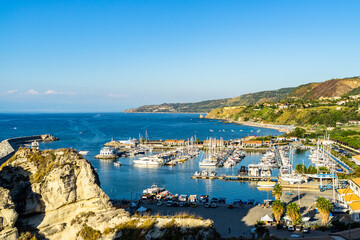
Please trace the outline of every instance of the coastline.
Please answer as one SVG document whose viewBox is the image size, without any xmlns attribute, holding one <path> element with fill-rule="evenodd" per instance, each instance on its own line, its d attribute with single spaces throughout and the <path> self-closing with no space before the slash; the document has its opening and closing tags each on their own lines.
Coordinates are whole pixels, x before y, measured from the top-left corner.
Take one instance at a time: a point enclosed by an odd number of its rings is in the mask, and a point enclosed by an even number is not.
<svg viewBox="0 0 360 240">
<path fill-rule="evenodd" d="M 296 126 L 291 125 L 283 125 L 269 124 L 256 122 L 246 121 L 238 121 L 226 119 L 214 118 L 208 118 L 206 119 L 219 120 L 226 122 L 227 123 L 232 123 L 236 124 L 249 126 L 256 127 L 271 129 L 277 130 L 280 132 L 284 133 L 288 133 L 292 131 L 295 127 Z"/>
</svg>

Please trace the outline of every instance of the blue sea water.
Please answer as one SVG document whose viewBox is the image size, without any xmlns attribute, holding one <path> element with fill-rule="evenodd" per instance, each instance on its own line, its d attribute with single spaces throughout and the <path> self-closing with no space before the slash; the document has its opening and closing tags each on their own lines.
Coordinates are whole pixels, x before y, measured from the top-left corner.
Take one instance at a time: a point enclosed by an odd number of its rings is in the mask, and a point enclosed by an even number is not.
<svg viewBox="0 0 360 240">
<path fill-rule="evenodd" d="M 219 121 L 199 118 L 199 114 L 110 113 L 84 113 L 78 114 L 0 114 L 0 140 L 14 137 L 36 135 L 48 133 L 58 137 L 60 141 L 40 144 L 41 149 L 71 148 L 90 151 L 86 157 L 97 170 L 103 190 L 112 198 L 123 199 L 138 198 L 143 190 L 153 184 L 164 186 L 173 193 L 184 194 L 207 194 L 213 197 L 226 197 L 228 202 L 237 199 L 247 200 L 252 199 L 259 201 L 271 197 L 271 192 L 261 191 L 256 188 L 256 183 L 240 182 L 228 182 L 220 180 L 197 180 L 189 178 L 195 171 L 200 170 L 198 163 L 202 156 L 196 158 L 176 166 L 144 167 L 133 166 L 132 158 L 119 158 L 122 163 L 122 167 L 115 167 L 112 162 L 94 159 L 94 155 L 98 154 L 103 144 L 111 140 L 123 140 L 134 138 L 144 137 L 146 131 L 150 139 L 187 139 L 193 136 L 201 140 L 211 137 L 222 138 L 227 140 L 240 138 L 251 135 L 279 135 L 280 133 L 276 130 L 225 123 Z M 216 168 L 217 174 L 235 174 L 241 165 L 247 165 L 253 162 L 259 162 L 261 154 L 251 153 L 239 164 L 233 168 Z M 308 164 L 307 152 L 303 152 L 294 156 L 294 163 L 302 163 L 303 159 Z"/>
</svg>

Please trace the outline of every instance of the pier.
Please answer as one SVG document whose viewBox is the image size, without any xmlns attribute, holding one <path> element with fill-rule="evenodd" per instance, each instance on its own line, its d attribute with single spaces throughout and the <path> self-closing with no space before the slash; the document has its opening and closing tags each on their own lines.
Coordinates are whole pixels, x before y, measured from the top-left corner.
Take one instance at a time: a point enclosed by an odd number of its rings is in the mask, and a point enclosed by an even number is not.
<svg viewBox="0 0 360 240">
<path fill-rule="evenodd" d="M 269 177 L 251 176 L 238 176 L 234 175 L 234 176 L 229 175 L 229 176 L 224 175 L 220 176 L 194 176 L 194 175 L 190 177 L 193 179 L 207 179 L 216 180 L 218 179 L 228 181 L 275 181 L 273 182 L 278 181 L 278 178 L 276 177 Z"/>
<path fill-rule="evenodd" d="M 55 141 L 59 140 L 57 138 L 53 136 L 48 134 L 47 134 L 42 135 L 29 136 L 13 138 L 3 140 L 0 144 L 0 164 L 4 163 L 7 160 L 17 151 L 20 146 L 26 144 L 34 142 L 34 141 L 39 142 L 48 142 Z"/>
</svg>

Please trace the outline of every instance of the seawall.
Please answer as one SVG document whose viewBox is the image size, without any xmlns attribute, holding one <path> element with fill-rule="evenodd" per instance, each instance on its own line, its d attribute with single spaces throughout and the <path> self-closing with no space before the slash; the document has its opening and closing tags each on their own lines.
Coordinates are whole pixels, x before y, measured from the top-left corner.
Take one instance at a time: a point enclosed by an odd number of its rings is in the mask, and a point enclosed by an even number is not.
<svg viewBox="0 0 360 240">
<path fill-rule="evenodd" d="M 18 149 L 21 145 L 33 142 L 33 141 L 42 142 L 48 142 L 55 141 L 59 140 L 57 138 L 53 136 L 48 134 L 43 134 L 45 135 L 41 135 L 29 136 L 21 137 L 6 139 L 1 142 L 0 143 L 0 165 L 2 164 L 14 154 Z"/>
</svg>

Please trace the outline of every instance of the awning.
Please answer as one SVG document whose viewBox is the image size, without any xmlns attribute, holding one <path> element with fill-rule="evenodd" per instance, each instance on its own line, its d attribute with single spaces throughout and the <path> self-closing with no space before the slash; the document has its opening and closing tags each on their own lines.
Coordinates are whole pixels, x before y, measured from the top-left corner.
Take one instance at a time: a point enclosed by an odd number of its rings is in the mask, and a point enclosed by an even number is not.
<svg viewBox="0 0 360 240">
<path fill-rule="evenodd" d="M 261 221 L 272 222 L 273 221 L 273 217 L 272 219 L 267 213 L 265 216 L 261 218 Z"/>
</svg>

